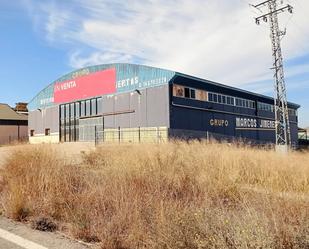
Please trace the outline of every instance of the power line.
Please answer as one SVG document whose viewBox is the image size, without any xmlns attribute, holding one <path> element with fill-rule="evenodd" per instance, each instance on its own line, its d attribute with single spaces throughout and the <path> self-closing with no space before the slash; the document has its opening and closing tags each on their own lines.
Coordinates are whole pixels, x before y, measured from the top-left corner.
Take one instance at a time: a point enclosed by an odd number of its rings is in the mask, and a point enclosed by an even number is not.
<svg viewBox="0 0 309 249">
<path fill-rule="evenodd" d="M 281 37 L 286 34 L 286 30 L 282 31 L 279 28 L 278 14 L 288 11 L 289 13 L 293 13 L 293 7 L 289 4 L 283 7 L 278 8 L 277 4 L 277 0 L 267 0 L 255 5 L 252 5 L 254 8 L 261 9 L 268 6 L 268 13 L 263 14 L 255 18 L 255 22 L 259 25 L 262 21 L 269 22 L 270 26 L 270 33 L 272 48 L 272 53 L 274 61 L 273 63 L 274 77 L 274 95 L 275 117 L 276 145 L 278 149 L 281 148 L 287 149 L 291 144 L 290 124 L 289 121 L 285 81 L 284 74 L 282 53 L 281 46 Z"/>
</svg>

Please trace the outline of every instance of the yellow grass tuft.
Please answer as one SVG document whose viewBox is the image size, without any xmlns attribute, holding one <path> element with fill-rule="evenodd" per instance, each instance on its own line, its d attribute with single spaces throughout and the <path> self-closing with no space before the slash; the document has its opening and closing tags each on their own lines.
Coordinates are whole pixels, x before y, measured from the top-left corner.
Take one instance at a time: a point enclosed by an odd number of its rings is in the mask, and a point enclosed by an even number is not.
<svg viewBox="0 0 309 249">
<path fill-rule="evenodd" d="M 82 155 L 83 159 L 81 164 L 70 164 L 48 146 L 28 147 L 13 153 L 0 173 L 0 188 L 1 208 L 6 215 L 17 220 L 34 219 L 38 217 L 51 217 L 58 224 L 62 224 L 74 236 L 89 242 L 100 242 L 103 249 L 148 248 L 277 248 L 309 248 L 309 154 L 294 152 L 284 156 L 271 151 L 261 150 L 240 146 L 200 142 L 183 142 L 176 141 L 164 144 L 106 145 Z"/>
</svg>

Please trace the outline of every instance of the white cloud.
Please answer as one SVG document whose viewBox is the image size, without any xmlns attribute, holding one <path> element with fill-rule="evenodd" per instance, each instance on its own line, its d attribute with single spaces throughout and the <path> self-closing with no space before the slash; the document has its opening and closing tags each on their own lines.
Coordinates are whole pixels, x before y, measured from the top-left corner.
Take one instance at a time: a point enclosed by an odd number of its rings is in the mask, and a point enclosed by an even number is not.
<svg viewBox="0 0 309 249">
<path fill-rule="evenodd" d="M 68 4 L 63 4 L 59 1 L 45 3 L 43 2 L 36 8 L 44 14 L 43 25 L 45 25 L 46 37 L 51 41 L 77 44 L 72 50 L 69 63 L 73 68 L 94 64 L 120 61 L 125 62 L 134 62 L 138 58 L 145 63 L 236 85 L 241 85 L 264 78 L 271 79 L 272 75 L 270 69 L 272 61 L 270 46 L 268 24 L 255 25 L 254 18 L 258 13 L 248 6 L 248 1 L 242 0 L 193 0 L 165 1 L 161 0 L 143 1 L 139 0 L 127 1 L 97 1 L 93 0 L 87 1 L 75 0 Z M 299 0 L 295 4 L 295 14 L 291 21 L 288 14 L 281 14 L 281 23 L 288 24 L 288 34 L 283 43 L 285 59 L 294 58 L 305 53 L 309 53 L 309 30 L 307 26 L 306 18 L 309 13 L 309 1 Z M 88 55 L 83 50 L 83 46 L 87 47 Z"/>
<path fill-rule="evenodd" d="M 36 7 L 37 15 L 41 14 L 47 37 L 66 42 L 74 42 L 94 49 L 96 53 L 107 54 L 111 53 L 128 54 L 127 61 L 134 60 L 135 56 L 146 58 L 153 65 L 170 68 L 181 71 L 228 82 L 246 82 L 266 71 L 271 64 L 269 33 L 267 23 L 258 27 L 254 23 L 255 10 L 249 7 L 246 0 L 211 0 L 207 1 L 203 0 L 176 0 L 165 1 L 161 0 L 143 1 L 139 0 L 125 1 L 97 1 L 93 0 L 87 1 L 75 0 L 68 4 L 62 4 L 61 1 L 42 2 Z M 286 60 L 304 53 L 304 49 L 309 53 L 309 30 L 307 26 L 306 17 L 309 12 L 309 1 L 299 0 L 295 4 L 295 14 L 290 22 L 287 14 L 282 14 L 282 23 L 289 23 L 288 34 L 284 42 Z M 90 53 L 88 62 L 92 58 L 97 62 L 97 57 Z M 75 52 L 73 53 L 74 59 L 78 59 Z M 105 60 L 106 56 L 99 56 Z"/>
<path fill-rule="evenodd" d="M 108 52 L 103 53 L 99 52 L 95 52 L 93 53 L 89 56 L 83 57 L 80 52 L 76 51 L 76 52 L 72 53 L 70 57 L 70 65 L 74 68 L 81 68 L 87 66 L 95 65 L 99 64 L 119 62 L 127 62 L 132 60 L 131 56 L 127 54 L 123 54 Z"/>
<path fill-rule="evenodd" d="M 101 63 L 126 62 L 143 63 L 186 73 L 232 85 L 244 87 L 262 93 L 272 93 L 272 62 L 268 23 L 263 23 L 259 26 L 255 26 L 254 17 L 262 13 L 247 4 L 261 2 L 257 0 L 132 0 L 79 0 L 63 1 L 59 0 L 47 1 L 22 0 L 29 12 L 36 26 L 40 27 L 45 36 L 50 43 L 69 45 L 69 63 L 72 68 L 78 68 Z M 283 29 L 287 25 L 287 34 L 282 41 L 283 54 L 285 61 L 290 61 L 309 54 L 309 30 L 308 26 L 309 6 L 309 0 L 284 0 L 284 4 L 288 3 L 294 5 L 294 14 L 280 13 L 280 22 Z M 309 66 L 308 61 L 298 59 L 297 63 L 286 68 L 286 75 L 288 79 L 309 72 Z M 302 78 L 300 82 L 288 82 L 288 89 L 294 89 L 298 87 L 304 87 L 307 81 Z"/>
<path fill-rule="evenodd" d="M 45 25 L 45 28 L 47 33 L 47 37 L 51 40 L 53 41 L 58 36 L 58 32 L 61 30 L 65 30 L 67 26 L 67 24 L 72 17 L 70 16 L 72 16 L 70 12 L 62 9 L 58 9 L 54 4 L 50 4 L 49 6 L 45 6 L 44 10 L 47 10 L 47 21 Z"/>
</svg>

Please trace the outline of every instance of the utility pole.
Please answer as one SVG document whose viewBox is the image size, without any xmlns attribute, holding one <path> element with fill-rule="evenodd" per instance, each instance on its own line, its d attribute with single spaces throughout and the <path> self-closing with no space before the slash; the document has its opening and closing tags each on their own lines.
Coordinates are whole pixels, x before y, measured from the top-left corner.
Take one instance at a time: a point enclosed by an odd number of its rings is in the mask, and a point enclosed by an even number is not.
<svg viewBox="0 0 309 249">
<path fill-rule="evenodd" d="M 289 13 L 293 13 L 293 7 L 289 4 L 281 8 L 277 8 L 277 4 L 278 0 L 268 0 L 261 3 L 252 6 L 260 10 L 261 6 L 262 7 L 268 6 L 268 13 L 267 13 L 255 18 L 256 24 L 259 25 L 261 20 L 265 22 L 269 22 L 270 26 L 270 35 L 272 47 L 273 64 L 274 76 L 274 104 L 275 120 L 276 142 L 276 150 L 281 150 L 286 151 L 291 145 L 291 140 L 289 119 L 287 101 L 285 81 L 284 74 L 282 52 L 280 42 L 281 44 L 281 37 L 285 35 L 287 31 L 280 31 L 279 26 L 278 18 L 278 14 L 288 11 Z M 281 0 L 281 4 L 283 1 Z"/>
</svg>

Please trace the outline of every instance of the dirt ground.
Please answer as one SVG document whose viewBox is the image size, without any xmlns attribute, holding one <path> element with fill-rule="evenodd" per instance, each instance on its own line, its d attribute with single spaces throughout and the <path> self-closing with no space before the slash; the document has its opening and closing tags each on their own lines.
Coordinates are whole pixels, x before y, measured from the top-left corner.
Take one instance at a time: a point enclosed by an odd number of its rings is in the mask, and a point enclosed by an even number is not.
<svg viewBox="0 0 309 249">
<path fill-rule="evenodd" d="M 94 244 L 93 245 L 87 244 L 74 240 L 70 239 L 62 234 L 58 232 L 54 233 L 50 232 L 43 232 L 31 229 L 30 224 L 24 224 L 12 221 L 4 217 L 0 217 L 0 228 L 10 233 L 11 234 L 19 236 L 27 240 L 32 242 L 37 243 L 38 246 L 32 246 L 26 245 L 22 246 L 18 246 L 19 243 L 15 244 L 16 240 L 12 241 L 12 238 L 6 238 L 0 235 L 0 249 L 15 249 L 28 248 L 62 249 L 98 249 L 98 246 Z"/>
<path fill-rule="evenodd" d="M 80 161 L 81 157 L 81 152 L 86 152 L 91 150 L 95 148 L 94 143 L 82 142 L 76 142 L 74 143 L 49 144 L 48 146 L 60 153 L 63 154 L 63 158 L 70 161 L 70 162 L 77 163 Z M 6 160 L 13 151 L 25 148 L 26 147 L 37 146 L 39 145 L 23 144 L 21 145 L 17 145 L 1 146 L 0 149 L 0 167 L 4 167 L 3 166 Z"/>
</svg>

